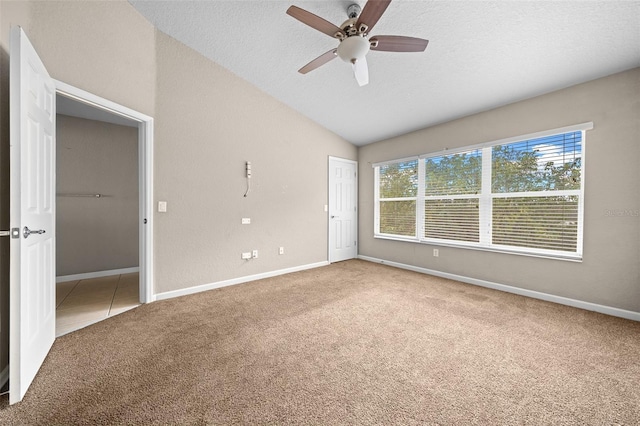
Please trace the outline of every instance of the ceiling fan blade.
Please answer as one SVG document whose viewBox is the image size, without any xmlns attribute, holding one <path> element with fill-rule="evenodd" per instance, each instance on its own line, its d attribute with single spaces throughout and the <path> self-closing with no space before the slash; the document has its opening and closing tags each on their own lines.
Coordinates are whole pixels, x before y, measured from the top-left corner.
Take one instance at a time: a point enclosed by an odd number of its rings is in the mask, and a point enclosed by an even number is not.
<svg viewBox="0 0 640 426">
<path fill-rule="evenodd" d="M 363 57 L 352 63 L 352 67 L 354 72 L 354 76 L 359 86 L 363 86 L 369 84 L 369 78 L 368 67 L 366 57 Z"/>
<path fill-rule="evenodd" d="M 298 72 L 302 74 L 305 74 L 321 66 L 330 61 L 336 57 L 336 50 L 335 48 L 318 57 L 307 64 L 301 68 Z"/>
<path fill-rule="evenodd" d="M 383 35 L 381 36 L 374 36 L 370 38 L 371 46 L 371 50 L 398 52 L 421 52 L 425 50 L 429 42 L 428 40 L 418 38 L 401 36 L 387 36 Z"/>
<path fill-rule="evenodd" d="M 342 29 L 320 17 L 310 12 L 295 6 L 291 6 L 287 9 L 286 13 L 305 24 L 331 37 L 340 38 L 335 35 L 340 34 L 344 37 L 346 37 Z"/>
<path fill-rule="evenodd" d="M 363 32 L 369 33 L 385 11 L 389 4 L 390 4 L 391 0 L 368 0 L 363 9 L 357 21 L 356 28 L 361 32 L 361 24 L 367 25 L 367 29 Z"/>
</svg>

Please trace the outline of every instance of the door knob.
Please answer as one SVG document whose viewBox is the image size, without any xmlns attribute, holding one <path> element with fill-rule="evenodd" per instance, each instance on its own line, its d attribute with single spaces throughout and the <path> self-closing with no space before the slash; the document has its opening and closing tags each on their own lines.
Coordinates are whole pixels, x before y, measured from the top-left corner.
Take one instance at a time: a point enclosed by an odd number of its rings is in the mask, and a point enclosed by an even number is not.
<svg viewBox="0 0 640 426">
<path fill-rule="evenodd" d="M 26 225 L 23 229 L 23 235 L 25 239 L 29 237 L 29 235 L 34 234 L 43 234 L 47 231 L 40 229 L 42 230 L 30 230 Z"/>
</svg>

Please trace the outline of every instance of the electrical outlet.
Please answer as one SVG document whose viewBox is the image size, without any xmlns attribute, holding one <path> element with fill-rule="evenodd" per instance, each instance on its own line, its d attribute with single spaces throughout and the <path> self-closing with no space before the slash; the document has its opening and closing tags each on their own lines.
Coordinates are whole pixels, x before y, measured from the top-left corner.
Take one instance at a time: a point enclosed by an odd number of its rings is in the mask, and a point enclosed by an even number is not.
<svg viewBox="0 0 640 426">
<path fill-rule="evenodd" d="M 439 249 L 433 249 L 433 256 L 435 257 L 439 257 Z"/>
<path fill-rule="evenodd" d="M 252 223 L 250 218 L 243 218 L 242 217 L 241 222 L 243 225 Z"/>
<path fill-rule="evenodd" d="M 279 255 L 283 255 L 284 253 L 284 247 L 279 247 Z"/>
<path fill-rule="evenodd" d="M 251 259 L 252 257 L 252 253 L 250 252 L 246 252 L 242 253 L 242 259 L 247 260 Z"/>
<path fill-rule="evenodd" d="M 258 250 L 253 250 L 252 255 L 253 258 L 258 258 Z"/>
</svg>

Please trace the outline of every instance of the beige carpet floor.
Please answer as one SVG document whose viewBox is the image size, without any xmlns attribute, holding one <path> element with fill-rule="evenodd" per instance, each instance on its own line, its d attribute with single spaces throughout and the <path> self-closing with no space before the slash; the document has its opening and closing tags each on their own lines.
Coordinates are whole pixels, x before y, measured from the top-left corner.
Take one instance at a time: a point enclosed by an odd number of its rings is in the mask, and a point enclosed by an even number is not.
<svg viewBox="0 0 640 426">
<path fill-rule="evenodd" d="M 0 424 L 20 425 L 183 424 L 423 424 L 640 425 L 640 323 L 356 260 L 146 305 L 57 339 L 41 370 L 21 404 L 8 407 L 5 396 L 0 408 Z"/>
</svg>

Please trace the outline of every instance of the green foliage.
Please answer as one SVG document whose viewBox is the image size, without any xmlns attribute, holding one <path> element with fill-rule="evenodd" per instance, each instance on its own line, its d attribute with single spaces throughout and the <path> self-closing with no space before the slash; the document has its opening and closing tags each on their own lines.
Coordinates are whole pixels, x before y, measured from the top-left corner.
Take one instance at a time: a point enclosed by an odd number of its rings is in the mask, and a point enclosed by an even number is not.
<svg viewBox="0 0 640 426">
<path fill-rule="evenodd" d="M 392 164 L 380 167 L 380 172 L 379 176 L 380 184 L 380 198 L 416 197 L 417 193 L 418 167 L 418 159 L 412 161 Z"/>
<path fill-rule="evenodd" d="M 526 152 L 520 151 L 508 146 L 497 146 L 492 148 L 492 189 L 494 193 L 521 192 L 536 190 L 536 177 L 538 166 L 537 160 L 534 152 Z"/>
<path fill-rule="evenodd" d="M 546 190 L 563 190 L 580 189 L 581 175 L 581 158 L 577 157 L 574 161 L 555 166 L 553 162 L 548 162 L 545 166 L 545 170 L 542 179 L 543 184 Z"/>
<path fill-rule="evenodd" d="M 481 152 L 477 151 L 467 153 L 463 153 L 431 158 L 426 159 L 425 176 L 425 195 L 430 196 L 464 194 L 477 194 L 481 189 L 481 175 L 482 161 Z"/>
<path fill-rule="evenodd" d="M 530 192 L 536 191 L 580 189 L 581 176 L 581 158 L 577 157 L 572 161 L 557 165 L 552 161 L 548 161 L 543 168 L 539 167 L 538 158 L 539 150 L 528 151 L 520 150 L 508 145 L 494 146 L 492 152 L 492 193 Z"/>
</svg>

